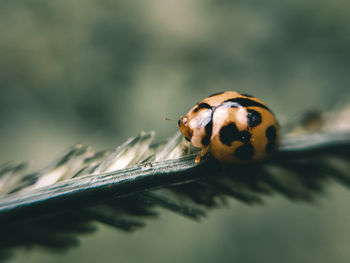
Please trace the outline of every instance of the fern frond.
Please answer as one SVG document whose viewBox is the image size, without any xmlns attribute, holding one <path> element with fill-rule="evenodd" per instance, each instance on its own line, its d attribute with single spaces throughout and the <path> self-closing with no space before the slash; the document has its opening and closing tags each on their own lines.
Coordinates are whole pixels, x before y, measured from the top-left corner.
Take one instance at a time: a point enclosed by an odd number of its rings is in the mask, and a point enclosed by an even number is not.
<svg viewBox="0 0 350 263">
<path fill-rule="evenodd" d="M 263 202 L 264 196 L 278 193 L 290 199 L 309 202 L 324 192 L 329 181 L 333 179 L 350 188 L 349 161 L 350 157 L 350 129 L 337 129 L 334 124 L 331 129 L 324 129 L 316 132 L 284 136 L 276 154 L 268 161 L 252 165 L 224 166 L 210 156 L 204 157 L 199 165 L 194 162 L 196 154 L 186 154 L 189 146 L 178 132 L 165 143 L 154 143 L 154 132 L 148 133 L 141 132 L 138 136 L 131 138 L 111 152 L 95 152 L 91 148 L 80 145 L 75 145 L 56 161 L 47 167 L 35 173 L 25 174 L 25 164 L 7 164 L 0 167 L 0 250 L 5 254 L 13 247 L 38 245 L 46 248 L 63 249 L 76 245 L 77 241 L 76 236 L 81 233 L 89 233 L 95 229 L 91 223 L 97 221 L 127 231 L 131 231 L 143 226 L 146 218 L 150 218 L 156 215 L 154 208 L 161 207 L 196 220 L 205 216 L 208 208 L 220 206 L 226 198 L 233 198 L 247 204 L 258 204 Z"/>
</svg>

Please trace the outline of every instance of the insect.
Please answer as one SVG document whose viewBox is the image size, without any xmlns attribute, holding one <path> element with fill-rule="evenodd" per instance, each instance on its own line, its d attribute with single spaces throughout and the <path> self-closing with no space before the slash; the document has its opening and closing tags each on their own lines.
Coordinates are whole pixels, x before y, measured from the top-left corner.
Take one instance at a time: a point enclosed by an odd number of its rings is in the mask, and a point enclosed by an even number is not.
<svg viewBox="0 0 350 263">
<path fill-rule="evenodd" d="M 278 123 L 270 109 L 260 100 L 252 96 L 242 93 L 231 91 L 227 91 L 211 95 L 198 103 L 188 112 L 186 116 L 181 117 L 178 123 L 179 128 L 185 139 L 191 142 L 193 146 L 201 149 L 196 158 L 196 163 L 199 163 L 201 158 L 210 150 L 211 153 L 215 158 L 224 163 L 243 163 L 261 160 L 267 158 L 276 148 L 278 144 L 279 134 L 279 127 Z"/>
</svg>

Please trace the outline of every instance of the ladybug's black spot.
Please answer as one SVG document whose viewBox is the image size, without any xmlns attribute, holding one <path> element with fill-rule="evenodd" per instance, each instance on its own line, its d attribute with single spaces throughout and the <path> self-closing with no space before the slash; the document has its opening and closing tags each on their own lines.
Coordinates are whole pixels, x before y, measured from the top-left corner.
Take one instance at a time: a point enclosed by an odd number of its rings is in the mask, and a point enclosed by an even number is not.
<svg viewBox="0 0 350 263">
<path fill-rule="evenodd" d="M 237 92 L 241 95 L 247 97 L 255 97 L 246 93 L 241 92 Z"/>
<path fill-rule="evenodd" d="M 230 106 L 234 108 L 239 107 L 251 107 L 253 106 L 263 108 L 271 112 L 269 108 L 263 104 L 262 104 L 258 102 L 247 98 L 243 98 L 239 97 L 240 98 L 235 98 L 229 99 L 224 102 L 224 104 L 228 103 L 232 104 Z"/>
<path fill-rule="evenodd" d="M 207 97 L 211 97 L 223 94 L 225 92 L 219 92 L 217 93 L 211 94 L 211 95 Z"/>
<path fill-rule="evenodd" d="M 243 144 L 243 145 L 239 147 L 235 150 L 234 155 L 237 159 L 242 160 L 248 160 L 252 159 L 252 158 L 254 154 L 254 147 L 250 144 Z"/>
<path fill-rule="evenodd" d="M 219 135 L 220 137 L 221 142 L 226 145 L 229 146 L 231 145 L 233 141 L 240 141 L 246 143 L 247 143 L 250 141 L 251 135 L 248 131 L 238 131 L 237 127 L 236 127 L 235 123 L 229 123 L 229 124 L 221 128 Z"/>
<path fill-rule="evenodd" d="M 249 126 L 251 127 L 255 127 L 259 125 L 262 121 L 261 114 L 258 112 L 254 110 L 248 109 L 247 112 L 247 121 Z"/>
<path fill-rule="evenodd" d="M 240 138 L 236 139 L 244 143 L 249 143 L 251 138 L 251 133 L 250 133 L 247 131 L 242 131 L 239 133 L 239 137 Z"/>
<path fill-rule="evenodd" d="M 192 141 L 188 138 L 186 137 L 185 137 L 186 140 L 190 142 Z"/>
<path fill-rule="evenodd" d="M 267 153 L 271 153 L 274 149 L 276 144 L 276 136 L 277 138 L 276 128 L 272 125 L 268 127 L 266 131 L 266 136 L 268 140 L 268 142 L 266 146 L 265 150 Z"/>
<path fill-rule="evenodd" d="M 192 111 L 196 112 L 200 111 L 199 110 L 203 108 L 212 109 L 212 108 L 209 104 L 205 103 L 202 103 L 198 104 L 198 106 Z"/>
</svg>

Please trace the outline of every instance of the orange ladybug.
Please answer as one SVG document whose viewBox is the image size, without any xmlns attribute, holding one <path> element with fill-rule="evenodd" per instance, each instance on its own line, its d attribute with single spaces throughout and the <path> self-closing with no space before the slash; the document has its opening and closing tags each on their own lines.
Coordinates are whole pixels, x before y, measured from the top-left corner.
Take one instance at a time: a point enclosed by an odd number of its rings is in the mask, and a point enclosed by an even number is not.
<svg viewBox="0 0 350 263">
<path fill-rule="evenodd" d="M 179 128 L 185 139 L 191 142 L 193 146 L 201 149 L 196 159 L 196 163 L 200 163 L 200 158 L 206 154 L 209 149 L 214 157 L 220 161 L 226 163 L 242 163 L 256 161 L 267 158 L 276 148 L 278 144 L 279 134 L 279 127 L 278 123 L 270 109 L 260 100 L 252 96 L 242 93 L 231 91 L 227 91 L 211 95 L 195 105 L 186 116 L 181 117 L 178 123 Z"/>
</svg>

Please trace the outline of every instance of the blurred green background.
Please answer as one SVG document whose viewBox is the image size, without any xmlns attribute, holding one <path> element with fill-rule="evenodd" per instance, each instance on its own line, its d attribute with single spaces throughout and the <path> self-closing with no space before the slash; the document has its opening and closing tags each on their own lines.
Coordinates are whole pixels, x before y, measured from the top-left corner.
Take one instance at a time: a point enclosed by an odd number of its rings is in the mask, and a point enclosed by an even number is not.
<svg viewBox="0 0 350 263">
<path fill-rule="evenodd" d="M 350 64 L 350 2 L 345 0 L 311 1 L 291 0 L 283 1 L 173 0 L 123 1 L 119 0 L 77 1 L 12 0 L 0 2 L 0 163 L 16 160 L 29 161 L 34 168 L 43 167 L 70 146 L 78 142 L 93 146 L 96 150 L 111 149 L 138 132 L 155 130 L 159 140 L 169 137 L 177 130 L 176 123 L 164 121 L 164 116 L 175 119 L 184 114 L 198 101 L 212 93 L 224 90 L 237 90 L 252 94 L 263 100 L 274 110 L 282 125 L 308 109 L 330 110 L 348 89 Z M 350 214 L 349 209 L 350 193 L 342 187 L 331 183 L 328 194 L 313 204 L 297 204 L 276 196 L 267 199 L 266 205 L 249 207 L 232 200 L 228 207 L 211 211 L 208 218 L 198 223 L 161 210 L 160 219 L 150 220 L 145 228 L 129 234 L 102 226 L 97 234 L 82 238 L 82 245 L 63 254 L 53 254 L 40 250 L 32 252 L 20 250 L 10 262 L 260 262 L 350 262 Z"/>
</svg>

